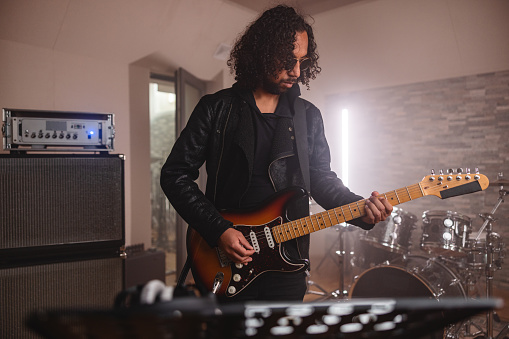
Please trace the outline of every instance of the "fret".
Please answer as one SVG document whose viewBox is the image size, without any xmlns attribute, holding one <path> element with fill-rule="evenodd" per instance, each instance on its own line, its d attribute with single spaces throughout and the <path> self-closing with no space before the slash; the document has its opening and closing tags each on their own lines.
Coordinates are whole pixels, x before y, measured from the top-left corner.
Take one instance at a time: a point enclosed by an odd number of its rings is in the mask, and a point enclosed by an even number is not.
<svg viewBox="0 0 509 339">
<path fill-rule="evenodd" d="M 295 225 L 294 229 L 297 229 L 299 234 L 298 236 L 300 236 L 298 237 L 302 236 L 300 229 L 300 227 L 298 226 L 296 221 L 292 221 L 292 224 L 296 224 Z"/>
<path fill-rule="evenodd" d="M 335 224 L 330 215 L 329 210 L 326 211 L 326 212 L 330 222 L 330 226 L 336 225 Z"/>
<path fill-rule="evenodd" d="M 402 200 L 402 202 L 407 202 L 411 200 L 411 198 L 407 189 L 406 188 L 404 189 L 399 189 L 400 193 L 400 196 Z M 405 198 L 405 193 L 408 197 L 409 198 Z"/>
<path fill-rule="evenodd" d="M 359 204 L 360 202 L 359 210 L 361 214 L 361 216 L 364 216 L 366 213 L 366 204 L 364 200 L 363 200 L 356 202 Z"/>
<path fill-rule="evenodd" d="M 293 235 L 292 237 L 292 228 L 290 227 L 289 226 L 287 222 L 286 224 L 283 225 L 285 225 L 286 233 L 287 235 L 288 233 L 288 240 L 291 240 L 296 237 Z"/>
<path fill-rule="evenodd" d="M 281 227 L 282 229 L 281 225 L 279 225 L 272 228 L 275 230 L 275 234 L 273 231 L 273 233 L 277 240 L 275 240 L 279 243 L 283 242 L 283 240 L 281 236 L 282 232 L 281 234 Z"/>
<path fill-rule="evenodd" d="M 348 206 L 351 216 L 352 217 L 348 220 L 350 220 L 354 219 L 354 215 L 351 208 L 351 204 L 346 205 Z"/>
<path fill-rule="evenodd" d="M 284 231 L 283 233 L 285 237 L 285 241 L 291 240 L 292 238 L 290 236 L 289 231 L 287 227 L 287 224 L 286 223 L 282 225 L 283 227 L 283 231 Z"/>
<path fill-rule="evenodd" d="M 345 222 L 349 220 L 351 219 L 349 218 L 348 218 L 344 211 L 343 206 L 340 206 L 343 216 L 343 218 Z"/>
<path fill-rule="evenodd" d="M 290 234 L 292 239 L 299 237 L 294 227 L 293 226 L 293 222 L 289 222 L 288 225 L 289 223 Z"/>
<path fill-rule="evenodd" d="M 421 183 L 419 183 L 418 186 L 420 190 L 421 194 L 421 198 L 422 197 L 425 195 L 421 185 Z"/>
<path fill-rule="evenodd" d="M 299 219 L 299 220 L 301 227 L 302 231 L 303 229 L 304 234 L 308 234 L 311 233 L 311 232 L 307 226 L 307 225 L 304 224 L 306 226 L 303 226 L 303 223 L 302 220 L 305 218 L 303 218 Z"/>
<path fill-rule="evenodd" d="M 315 221 L 317 224 L 318 230 L 321 230 L 322 229 L 321 226 L 320 222 L 315 214 L 314 214 L 311 216 L 309 217 L 313 217 Z"/>
<path fill-rule="evenodd" d="M 299 237 L 299 236 L 296 231 L 295 227 L 293 226 L 293 222 L 288 223 L 290 224 L 290 228 L 293 233 L 292 239 L 295 238 Z"/>
<path fill-rule="evenodd" d="M 336 218 L 336 224 L 340 224 L 341 223 L 339 218 L 336 212 L 336 208 L 332 209 L 332 211 L 333 211 Z"/>
<path fill-rule="evenodd" d="M 312 230 L 312 232 L 315 232 L 316 230 L 312 221 L 309 217 L 307 217 L 303 219 L 306 219 L 308 221 L 308 225 L 311 224 Z"/>
<path fill-rule="evenodd" d="M 401 205 L 401 202 L 398 195 L 396 190 L 393 191 L 395 195 L 399 205 L 400 203 Z"/>
<path fill-rule="evenodd" d="M 338 207 L 338 208 L 334 209 L 334 210 L 336 214 L 336 210 L 339 208 L 341 210 L 341 214 L 340 212 L 338 219 L 338 224 L 346 221 L 344 214 L 341 207 Z"/>
<path fill-rule="evenodd" d="M 322 217 L 321 214 L 315 214 L 315 218 L 318 223 L 318 226 L 320 230 L 325 228 L 324 222 Z"/>
<path fill-rule="evenodd" d="M 409 190 L 407 186 L 405 188 L 409 196 L 410 200 L 412 200 L 412 198 Z"/>
<path fill-rule="evenodd" d="M 354 203 L 357 205 L 358 216 L 356 217 L 360 217 L 362 216 L 360 207 L 359 206 L 358 200 L 357 202 Z"/>
<path fill-rule="evenodd" d="M 414 199 L 422 197 L 425 195 L 423 189 L 422 191 L 421 183 L 410 186 L 413 188 L 415 198 Z M 417 192 L 417 190 L 418 188 L 419 192 Z M 420 194 L 417 194 L 418 193 Z"/>
<path fill-rule="evenodd" d="M 290 239 L 292 239 L 296 237 L 296 235 L 294 229 L 292 225 L 292 222 L 291 221 L 284 224 L 286 225 L 288 231 L 287 232 L 289 233 L 290 237 Z"/>
</svg>

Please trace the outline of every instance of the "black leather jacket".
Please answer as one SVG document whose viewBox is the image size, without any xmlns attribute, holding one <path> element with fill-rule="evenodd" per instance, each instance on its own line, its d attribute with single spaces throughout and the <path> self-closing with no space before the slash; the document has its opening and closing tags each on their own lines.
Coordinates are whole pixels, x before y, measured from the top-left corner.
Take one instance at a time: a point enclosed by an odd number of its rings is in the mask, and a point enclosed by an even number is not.
<svg viewBox="0 0 509 339">
<path fill-rule="evenodd" d="M 200 234 L 211 247 L 217 246 L 217 240 L 227 228 L 232 227 L 232 223 L 221 216 L 218 210 L 225 209 L 238 208 L 248 186 L 253 167 L 254 147 L 254 130 L 251 115 L 252 104 L 249 99 L 252 94 L 235 86 L 201 98 L 184 129 L 175 144 L 161 172 L 161 185 L 170 202 L 183 219 Z M 348 189 L 330 168 L 330 152 L 324 133 L 324 127 L 320 111 L 309 102 L 305 101 L 309 153 L 311 195 L 325 210 L 363 199 Z M 294 138 L 294 133 L 292 115 L 280 119 L 276 131 L 276 136 L 271 154 L 272 160 L 269 170 L 271 180 L 276 191 L 292 186 L 305 186 L 297 159 Z M 207 180 L 205 195 L 200 191 L 195 181 L 204 162 L 206 166 Z M 309 237 L 298 238 L 298 250 L 300 258 L 308 258 Z M 290 103 L 301 94 L 296 84 L 289 93 Z M 353 223 L 367 230 L 373 226 L 358 220 Z"/>
</svg>

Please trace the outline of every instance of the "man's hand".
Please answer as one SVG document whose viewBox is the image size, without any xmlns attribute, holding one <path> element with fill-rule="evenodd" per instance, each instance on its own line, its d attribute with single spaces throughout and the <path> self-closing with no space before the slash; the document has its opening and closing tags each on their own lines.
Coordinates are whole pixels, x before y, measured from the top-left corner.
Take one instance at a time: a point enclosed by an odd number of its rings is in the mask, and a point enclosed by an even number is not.
<svg viewBox="0 0 509 339">
<path fill-rule="evenodd" d="M 375 191 L 371 194 L 370 198 L 366 199 L 366 215 L 360 219 L 369 224 L 375 224 L 381 221 L 383 221 L 392 213 L 393 207 L 387 200 L 387 199 L 382 197 L 378 198 L 379 193 Z"/>
<path fill-rule="evenodd" d="M 255 252 L 253 248 L 241 232 L 238 231 L 233 228 L 229 228 L 221 235 L 218 241 L 218 245 L 221 250 L 235 263 L 239 263 L 246 264 L 252 260 L 252 256 Z"/>
</svg>

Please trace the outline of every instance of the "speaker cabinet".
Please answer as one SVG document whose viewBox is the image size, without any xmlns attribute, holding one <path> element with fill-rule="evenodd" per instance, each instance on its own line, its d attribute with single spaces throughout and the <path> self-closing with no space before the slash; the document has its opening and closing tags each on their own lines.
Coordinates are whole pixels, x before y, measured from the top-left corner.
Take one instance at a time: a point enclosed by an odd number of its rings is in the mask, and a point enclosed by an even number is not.
<svg viewBox="0 0 509 339">
<path fill-rule="evenodd" d="M 97 242 L 113 245 L 123 244 L 125 239 L 124 230 L 124 156 L 114 155 L 23 155 L 18 156 L 8 155 L 0 155 L 0 190 L 2 197 L 0 208 L 1 227 L 0 232 L 0 249 L 22 249 L 28 247 L 39 247 L 55 245 Z"/>
<path fill-rule="evenodd" d="M 26 327 L 26 319 L 32 313 L 39 310 L 74 308 L 78 309 L 112 307 L 116 295 L 124 289 L 124 248 L 125 242 L 124 219 L 124 159 L 122 155 L 69 154 L 8 154 L 0 157 L 0 338 L 41 338 Z"/>
<path fill-rule="evenodd" d="M 28 328 L 26 324 L 30 315 L 39 310 L 64 309 L 97 309 L 112 308 L 116 295 L 123 290 L 123 259 L 118 256 L 111 258 L 102 258 L 51 263 L 0 269 L 0 338 L 40 338 L 40 336 Z"/>
</svg>

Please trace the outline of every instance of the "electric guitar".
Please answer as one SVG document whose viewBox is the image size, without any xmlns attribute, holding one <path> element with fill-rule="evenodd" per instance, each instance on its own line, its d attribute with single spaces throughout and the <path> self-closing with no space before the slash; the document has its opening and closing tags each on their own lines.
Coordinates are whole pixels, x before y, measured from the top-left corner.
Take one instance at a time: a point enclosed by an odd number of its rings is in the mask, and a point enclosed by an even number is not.
<svg viewBox="0 0 509 339">
<path fill-rule="evenodd" d="M 254 280 L 263 273 L 271 271 L 290 272 L 301 272 L 308 268 L 308 261 L 290 259 L 285 252 L 282 243 L 323 229 L 361 217 L 365 215 L 365 199 L 292 221 L 287 219 L 287 207 L 289 203 L 306 195 L 305 189 L 297 188 L 289 188 L 274 195 L 258 208 L 247 210 L 237 210 L 220 212 L 225 219 L 233 222 L 235 229 L 243 233 L 255 250 L 252 261 L 246 265 L 236 264 L 229 260 L 219 248 L 211 248 L 197 232 L 190 228 L 188 233 L 187 242 L 188 253 L 192 263 L 192 270 L 195 280 L 205 288 L 218 295 L 229 297 L 237 295 Z M 394 206 L 428 195 L 434 195 L 442 199 L 483 190 L 490 185 L 488 178 L 481 174 L 456 174 L 427 175 L 421 182 L 380 195 L 385 198 Z"/>
</svg>

